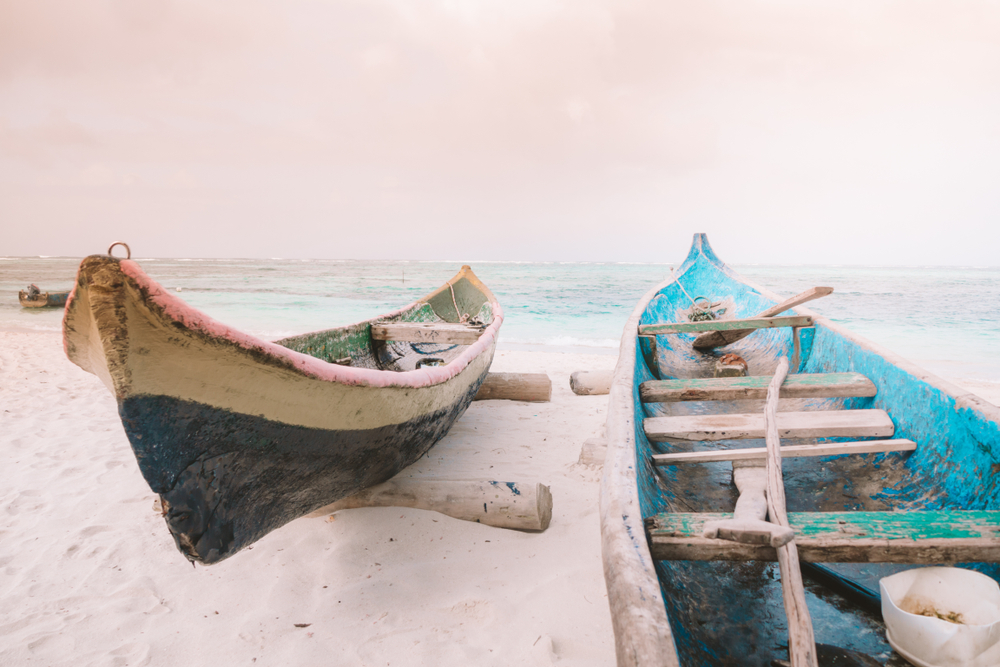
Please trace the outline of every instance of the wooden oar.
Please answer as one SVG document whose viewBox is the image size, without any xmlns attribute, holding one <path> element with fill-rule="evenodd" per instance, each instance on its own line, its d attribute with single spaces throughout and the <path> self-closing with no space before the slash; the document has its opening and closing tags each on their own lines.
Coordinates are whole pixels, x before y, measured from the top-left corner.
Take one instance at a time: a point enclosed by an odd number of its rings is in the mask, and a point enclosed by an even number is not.
<svg viewBox="0 0 1000 667">
<path fill-rule="evenodd" d="M 694 349 L 706 350 L 727 345 L 742 339 L 754 331 L 753 329 L 738 329 L 740 330 L 708 332 L 697 337 L 693 343 Z M 825 296 L 833 292 L 833 287 L 814 287 L 761 312 L 754 317 L 760 318 L 773 317 L 791 308 L 812 300 Z"/>
<path fill-rule="evenodd" d="M 812 624 L 805 597 L 796 544 L 793 540 L 776 548 L 778 558 L 784 605 L 788 623 L 789 655 L 792 667 L 817 667 L 818 663 Z M 781 459 L 781 445 L 776 418 L 779 393 L 780 388 L 788 372 L 788 360 L 782 356 L 769 387 L 765 407 L 767 458 L 767 508 L 769 521 L 790 529 L 786 509 Z"/>
</svg>

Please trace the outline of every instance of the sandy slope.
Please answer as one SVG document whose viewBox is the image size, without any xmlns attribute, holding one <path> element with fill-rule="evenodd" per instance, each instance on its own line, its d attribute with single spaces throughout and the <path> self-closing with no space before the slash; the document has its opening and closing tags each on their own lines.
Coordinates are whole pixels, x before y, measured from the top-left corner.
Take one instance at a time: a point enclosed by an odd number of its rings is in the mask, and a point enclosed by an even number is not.
<svg viewBox="0 0 1000 667">
<path fill-rule="evenodd" d="M 547 405 L 492 401 L 474 403 L 443 442 L 417 464 L 420 473 L 440 478 L 542 482 L 551 485 L 554 501 L 553 524 L 543 535 L 505 531 L 418 510 L 370 509 L 342 511 L 331 518 L 300 519 L 270 534 L 251 549 L 215 566 L 193 568 L 176 550 L 161 518 L 152 509 L 154 497 L 139 473 L 116 413 L 114 400 L 98 380 L 65 360 L 58 335 L 0 333 L 0 642 L 0 665 L 506 665 L 610 665 L 615 658 L 601 565 L 597 505 L 599 470 L 575 464 L 583 441 L 603 429 L 607 397 L 577 397 L 568 390 L 568 374 L 576 369 L 613 367 L 615 357 L 519 352 L 498 353 L 494 370 L 547 371 L 554 382 L 553 401 Z"/>
</svg>

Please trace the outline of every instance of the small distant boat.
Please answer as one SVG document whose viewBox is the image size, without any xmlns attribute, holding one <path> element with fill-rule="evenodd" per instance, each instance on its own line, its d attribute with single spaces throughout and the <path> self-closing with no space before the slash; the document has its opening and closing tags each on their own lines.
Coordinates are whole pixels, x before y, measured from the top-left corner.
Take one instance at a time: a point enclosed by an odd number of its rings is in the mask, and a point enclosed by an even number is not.
<svg viewBox="0 0 1000 667">
<path fill-rule="evenodd" d="M 1000 408 L 943 380 L 825 318 L 775 294 L 744 279 L 715 255 L 704 234 L 698 234 L 684 263 L 671 278 L 646 294 L 627 321 L 612 384 L 607 429 L 608 450 L 601 490 L 602 551 L 619 667 L 788 664 L 790 641 L 783 585 L 797 586 L 771 561 L 795 544 L 805 580 L 804 599 L 815 628 L 814 657 L 840 665 L 898 664 L 879 609 L 879 579 L 918 565 L 956 563 L 1000 579 L 1000 427 Z M 782 543 L 771 533 L 733 528 L 736 515 L 754 507 L 737 502 L 744 490 L 751 499 L 750 470 L 763 471 L 765 432 L 773 450 L 778 443 L 788 506 L 787 524 L 776 521 L 765 503 L 768 525 L 795 532 L 793 543 Z M 706 344 L 707 331 L 725 334 Z"/>
<path fill-rule="evenodd" d="M 36 285 L 32 284 L 27 289 L 19 291 L 19 301 L 22 306 L 28 308 L 65 307 L 70 291 L 58 292 L 42 292 Z"/>
<path fill-rule="evenodd" d="M 223 325 L 184 303 L 150 278 L 134 261 L 111 256 L 93 255 L 83 260 L 64 320 L 64 341 L 68 359 L 99 377 L 117 398 L 120 417 L 144 478 L 160 498 L 163 515 L 180 551 L 190 560 L 210 564 L 225 559 L 285 523 L 389 478 L 421 457 L 465 411 L 488 373 L 503 317 L 499 303 L 467 265 L 441 288 L 401 310 L 356 324 L 268 342 Z"/>
</svg>

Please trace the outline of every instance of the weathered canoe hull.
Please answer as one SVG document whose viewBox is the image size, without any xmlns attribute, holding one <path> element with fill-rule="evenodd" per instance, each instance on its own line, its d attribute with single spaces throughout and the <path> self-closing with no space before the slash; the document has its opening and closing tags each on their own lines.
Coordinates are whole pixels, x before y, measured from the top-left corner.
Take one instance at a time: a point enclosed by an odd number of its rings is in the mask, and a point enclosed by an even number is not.
<svg viewBox="0 0 1000 667">
<path fill-rule="evenodd" d="M 33 296 L 24 290 L 19 290 L 19 302 L 22 307 L 29 308 L 64 307 L 67 301 L 70 292 L 42 292 Z"/>
<path fill-rule="evenodd" d="M 733 295 L 733 317 L 748 318 L 782 299 L 740 277 L 715 256 L 703 235 L 697 235 L 689 256 L 672 279 L 651 290 L 638 305 L 626 326 L 612 388 L 607 429 L 609 446 L 601 492 L 602 534 L 605 569 L 620 665 L 768 665 L 772 659 L 787 658 L 787 630 L 776 566 L 763 562 L 653 561 L 648 548 L 642 520 L 664 511 L 731 512 L 736 497 L 727 463 L 708 463 L 653 469 L 650 456 L 691 446 L 648 442 L 642 427 L 644 417 L 716 411 L 753 412 L 758 401 L 643 405 L 638 392 L 641 382 L 659 377 L 708 377 L 718 355 L 735 351 L 749 362 L 751 375 L 770 375 L 780 356 L 790 356 L 791 336 L 789 330 L 763 329 L 737 343 L 707 355 L 691 350 L 692 335 L 657 336 L 655 348 L 636 335 L 639 324 L 680 321 L 689 303 L 677 281 L 690 293 L 717 299 Z M 812 400 L 811 409 L 838 407 L 886 409 L 895 423 L 895 437 L 916 441 L 918 449 L 910 455 L 886 454 L 783 461 L 789 511 L 881 510 L 934 508 L 996 510 L 1000 504 L 1000 481 L 993 471 L 1000 458 L 1000 409 L 940 379 L 810 311 L 799 307 L 794 313 L 815 317 L 815 328 L 803 336 L 801 373 L 859 372 L 872 380 L 878 389 L 875 397 Z M 890 653 L 879 614 L 818 585 L 807 585 L 807 596 L 818 640 L 885 659 Z M 876 578 L 905 566 L 840 564 L 828 566 L 853 585 L 877 590 Z M 997 577 L 995 565 L 972 566 Z M 734 446 L 725 442 L 700 447 Z"/>
<path fill-rule="evenodd" d="M 467 408 L 489 370 L 502 313 L 494 298 L 466 267 L 446 290 L 448 305 L 462 302 L 451 298 L 451 289 L 464 296 L 469 308 L 490 320 L 476 344 L 465 346 L 432 346 L 433 354 L 452 355 L 447 365 L 402 371 L 381 369 L 415 361 L 427 346 L 403 346 L 370 340 L 371 321 L 271 344 L 232 330 L 187 307 L 152 281 L 131 261 L 96 255 L 83 261 L 65 319 L 65 342 L 68 358 L 101 378 L 117 398 L 121 418 L 144 478 L 163 501 L 167 523 L 181 551 L 191 559 L 209 564 L 224 559 L 288 521 L 389 478 L 423 455 Z M 387 318 L 427 318 L 439 291 Z M 341 366 L 324 360 L 349 356 L 357 366 Z"/>
</svg>

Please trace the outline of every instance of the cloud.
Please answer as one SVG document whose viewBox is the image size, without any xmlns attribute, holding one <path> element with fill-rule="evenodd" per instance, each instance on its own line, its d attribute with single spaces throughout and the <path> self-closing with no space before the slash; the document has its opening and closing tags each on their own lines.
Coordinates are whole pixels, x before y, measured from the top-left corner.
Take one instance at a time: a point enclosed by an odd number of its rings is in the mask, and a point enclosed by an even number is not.
<svg viewBox="0 0 1000 667">
<path fill-rule="evenodd" d="M 145 220 L 225 231 L 237 223 L 258 230 L 298 215 L 303 231 L 351 225 L 357 251 L 409 256 L 416 246 L 400 241 L 411 227 L 458 239 L 472 221 L 534 236 L 538 242 L 495 241 L 496 253 L 604 259 L 654 259 L 657 239 L 710 227 L 729 235 L 807 238 L 809 229 L 836 224 L 845 238 L 880 224 L 892 230 L 962 225 L 978 234 L 999 211 L 992 184 L 1000 173 L 1000 89 L 1000 9 L 991 3 L 780 1 L 677 3 L 595 1 L 361 2 L 354 0 L 250 0 L 244 3 L 127 0 L 89 3 L 12 0 L 0 25 L 0 181 L 7 182 L 8 214 L 69 225 L 50 200 L 71 201 L 73 183 L 96 182 L 115 203 L 89 198 L 75 210 L 96 220 Z M 241 234 L 242 251 L 220 240 L 226 252 L 271 253 L 250 234 Z M 585 236 L 614 228 L 621 238 L 596 242 Z M 93 166 L 102 164 L 114 177 L 102 182 Z M 855 252 L 846 241 L 828 252 Z M 899 254 L 921 251 L 914 239 Z M 956 259 L 963 249 L 946 244 Z"/>
</svg>

